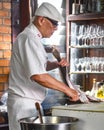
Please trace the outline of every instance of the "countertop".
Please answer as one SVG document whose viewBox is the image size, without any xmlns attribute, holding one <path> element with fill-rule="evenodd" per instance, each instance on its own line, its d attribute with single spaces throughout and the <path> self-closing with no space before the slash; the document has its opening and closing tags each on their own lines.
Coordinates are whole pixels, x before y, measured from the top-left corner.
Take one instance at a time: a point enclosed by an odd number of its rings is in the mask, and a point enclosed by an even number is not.
<svg viewBox="0 0 104 130">
<path fill-rule="evenodd" d="M 86 111 L 90 112 L 88 111 L 93 112 L 104 112 L 104 102 L 99 102 L 95 103 L 96 102 L 92 103 L 84 104 L 84 103 L 72 105 L 68 105 L 56 106 L 52 107 L 52 109 L 62 109 L 60 110 L 65 109 L 63 110 L 67 109 L 66 110 L 70 109 L 68 110 L 79 111 Z"/>
<path fill-rule="evenodd" d="M 94 103 L 84 104 L 80 103 L 82 104 L 67 105 L 57 106 L 52 107 L 52 115 L 55 116 L 62 116 L 75 117 L 79 119 L 79 120 L 75 127 L 75 130 L 103 130 L 104 128 L 104 102 L 95 103 L 94 101 Z"/>
</svg>

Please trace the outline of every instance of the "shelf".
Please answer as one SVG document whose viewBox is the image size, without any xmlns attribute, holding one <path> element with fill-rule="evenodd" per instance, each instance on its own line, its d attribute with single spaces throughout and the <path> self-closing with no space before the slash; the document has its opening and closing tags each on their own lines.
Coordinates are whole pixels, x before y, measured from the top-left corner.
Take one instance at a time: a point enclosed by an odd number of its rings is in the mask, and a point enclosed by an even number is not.
<svg viewBox="0 0 104 130">
<path fill-rule="evenodd" d="M 0 128 L 6 127 L 10 127 L 9 126 L 8 124 L 0 124 Z"/>
<path fill-rule="evenodd" d="M 104 72 L 86 72 L 82 71 L 84 72 L 79 71 L 77 72 L 71 72 L 68 74 L 104 74 Z"/>
<path fill-rule="evenodd" d="M 82 49 L 80 48 L 85 49 L 83 48 L 88 49 L 104 49 L 104 46 L 69 46 L 69 48 L 77 48 Z"/>
<path fill-rule="evenodd" d="M 104 12 L 102 13 L 88 13 L 76 15 L 72 15 L 72 14 L 68 16 L 68 20 L 71 22 L 74 21 L 72 22 L 76 21 L 80 21 L 91 20 L 95 20 L 104 19 Z"/>
</svg>

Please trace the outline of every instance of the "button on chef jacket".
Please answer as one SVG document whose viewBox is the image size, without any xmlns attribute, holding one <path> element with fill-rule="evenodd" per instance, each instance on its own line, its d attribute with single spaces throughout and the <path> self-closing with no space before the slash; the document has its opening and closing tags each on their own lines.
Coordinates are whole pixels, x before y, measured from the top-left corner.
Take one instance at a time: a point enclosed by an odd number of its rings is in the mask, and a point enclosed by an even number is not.
<svg viewBox="0 0 104 130">
<path fill-rule="evenodd" d="M 30 78 L 32 75 L 43 74 L 47 73 L 46 69 L 47 61 L 47 54 L 41 42 L 42 37 L 41 34 L 37 28 L 31 22 L 31 24 L 27 26 L 23 32 L 19 34 L 16 41 L 13 45 L 13 50 L 11 60 L 11 69 L 9 77 L 9 87 L 8 92 L 12 94 L 15 94 L 19 96 L 37 100 L 41 102 L 43 101 L 46 95 L 47 91 L 47 89 L 34 81 L 33 82 Z"/>
</svg>

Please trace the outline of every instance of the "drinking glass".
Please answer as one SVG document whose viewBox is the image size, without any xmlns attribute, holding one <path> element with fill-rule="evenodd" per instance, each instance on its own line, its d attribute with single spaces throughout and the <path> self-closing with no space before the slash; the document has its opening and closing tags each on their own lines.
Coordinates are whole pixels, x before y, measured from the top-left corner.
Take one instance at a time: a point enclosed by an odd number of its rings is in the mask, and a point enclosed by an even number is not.
<svg viewBox="0 0 104 130">
<path fill-rule="evenodd" d="M 78 70 L 80 64 L 79 63 L 79 58 L 75 58 L 75 63 L 74 61 L 75 67 L 75 71 L 79 71 Z"/>
<path fill-rule="evenodd" d="M 91 72 L 92 63 L 91 62 L 91 58 L 89 57 L 85 57 L 85 65 L 86 63 L 85 71 L 87 72 Z"/>
<path fill-rule="evenodd" d="M 104 46 L 104 24 L 102 25 L 100 25 L 98 29 L 99 33 L 98 31 L 99 35 L 100 43 L 99 44 L 101 47 Z"/>
<path fill-rule="evenodd" d="M 82 38 L 84 34 L 83 33 L 84 29 L 84 25 L 78 25 L 77 28 L 77 35 L 76 33 L 77 41 L 77 45 L 80 46 L 82 45 Z"/>
<path fill-rule="evenodd" d="M 90 32 L 90 27 L 91 26 L 87 25 L 85 27 L 84 25 L 83 34 L 82 40 L 83 42 L 83 46 L 88 46 L 90 43 L 90 35 L 89 30 Z"/>
<path fill-rule="evenodd" d="M 97 46 L 102 46 L 102 27 L 103 26 L 99 25 L 98 24 L 96 33 L 97 41 Z"/>
<path fill-rule="evenodd" d="M 81 71 L 84 72 L 85 72 L 86 64 L 86 58 L 84 57 L 80 59 L 81 65 Z"/>
<path fill-rule="evenodd" d="M 89 30 L 90 36 L 90 42 L 91 46 L 96 46 L 97 42 L 96 29 L 97 31 L 97 24 L 92 24 L 90 27 L 90 32 Z"/>
</svg>

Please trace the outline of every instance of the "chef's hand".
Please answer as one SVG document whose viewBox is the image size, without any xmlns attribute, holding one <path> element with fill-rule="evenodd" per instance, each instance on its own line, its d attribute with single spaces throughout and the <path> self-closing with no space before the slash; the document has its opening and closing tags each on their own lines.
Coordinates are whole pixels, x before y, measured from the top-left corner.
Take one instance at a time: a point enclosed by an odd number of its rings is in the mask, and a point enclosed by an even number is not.
<svg viewBox="0 0 104 130">
<path fill-rule="evenodd" d="M 62 58 L 60 62 L 58 62 L 58 65 L 63 67 L 67 66 L 65 67 L 69 66 L 69 64 L 65 58 Z"/>
<path fill-rule="evenodd" d="M 71 90 L 67 91 L 66 95 L 67 94 L 68 97 L 69 95 L 69 100 L 72 101 L 78 101 L 79 99 L 79 95 L 77 91 L 71 88 L 68 88 Z"/>
</svg>

